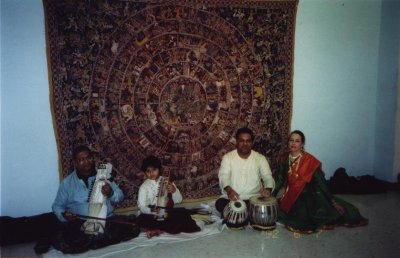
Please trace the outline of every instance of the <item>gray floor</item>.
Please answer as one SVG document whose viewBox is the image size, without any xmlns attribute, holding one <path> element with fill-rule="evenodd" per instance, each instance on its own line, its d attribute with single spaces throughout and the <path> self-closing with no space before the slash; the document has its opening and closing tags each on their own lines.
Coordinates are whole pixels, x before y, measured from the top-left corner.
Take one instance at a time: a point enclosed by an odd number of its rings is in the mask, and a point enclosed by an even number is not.
<svg viewBox="0 0 400 258">
<path fill-rule="evenodd" d="M 396 193 L 374 195 L 341 195 L 341 197 L 357 206 L 363 215 L 371 221 L 367 227 L 349 228 L 339 227 L 333 230 L 320 232 L 310 235 L 295 234 L 281 227 L 272 232 L 265 233 L 249 229 L 239 231 L 228 229 L 219 234 L 191 241 L 172 244 L 161 244 L 156 246 L 139 248 L 117 255 L 107 257 L 133 257 L 137 258 L 162 257 L 174 257 L 178 258 L 197 257 L 201 258 L 222 257 L 275 257 L 338 257 L 342 258 L 349 257 L 400 257 L 400 194 Z M 25 244 L 1 248 L 1 257 L 36 257 L 33 248 L 34 243 Z"/>
</svg>

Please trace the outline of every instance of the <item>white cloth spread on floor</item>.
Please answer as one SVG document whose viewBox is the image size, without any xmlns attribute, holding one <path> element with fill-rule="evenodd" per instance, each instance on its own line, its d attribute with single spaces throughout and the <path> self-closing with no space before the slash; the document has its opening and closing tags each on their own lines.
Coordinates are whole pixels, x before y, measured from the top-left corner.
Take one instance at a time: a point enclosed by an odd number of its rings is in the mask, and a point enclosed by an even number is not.
<svg viewBox="0 0 400 258">
<path fill-rule="evenodd" d="M 47 253 L 43 254 L 43 257 L 106 257 L 110 255 L 121 254 L 122 256 L 124 252 L 132 250 L 136 248 L 149 246 L 153 246 L 159 244 L 174 243 L 192 240 L 203 237 L 216 234 L 222 232 L 223 228 L 222 221 L 217 221 L 212 224 L 208 225 L 204 225 L 204 223 L 197 223 L 201 229 L 201 231 L 193 233 L 182 233 L 174 235 L 166 233 L 148 239 L 145 232 L 140 233 L 138 237 L 115 245 L 111 245 L 106 247 L 94 250 L 90 250 L 86 252 L 79 254 L 64 254 L 60 251 L 53 248 L 50 249 Z"/>
<path fill-rule="evenodd" d="M 147 238 L 146 232 L 139 233 L 139 236 L 128 241 L 122 242 L 118 244 L 112 245 L 78 254 L 65 254 L 57 250 L 52 247 L 48 252 L 43 254 L 43 257 L 105 257 L 118 254 L 122 255 L 126 252 L 141 247 L 154 246 L 158 244 L 174 243 L 188 241 L 203 237 L 221 233 L 225 227 L 218 211 L 215 209 L 214 204 L 210 205 L 210 203 L 201 203 L 200 205 L 201 209 L 210 213 L 214 223 L 206 225 L 203 221 L 196 221 L 197 225 L 200 227 L 201 231 L 192 233 L 182 233 L 174 235 L 166 233 L 164 233 L 158 236 L 155 236 L 150 239 Z"/>
</svg>

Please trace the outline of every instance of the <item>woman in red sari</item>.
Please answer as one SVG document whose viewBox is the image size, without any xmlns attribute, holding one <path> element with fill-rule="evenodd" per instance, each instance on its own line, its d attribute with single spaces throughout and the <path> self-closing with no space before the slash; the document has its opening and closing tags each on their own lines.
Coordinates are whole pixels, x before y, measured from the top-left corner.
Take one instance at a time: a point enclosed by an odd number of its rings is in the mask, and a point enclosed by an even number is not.
<svg viewBox="0 0 400 258">
<path fill-rule="evenodd" d="M 291 133 L 288 146 L 289 148 L 289 153 L 283 157 L 274 176 L 276 186 L 273 195 L 277 196 L 279 203 L 278 221 L 285 225 L 288 229 L 296 232 L 307 233 L 311 233 L 319 229 L 332 229 L 335 225 L 354 226 L 368 225 L 368 220 L 361 216 L 357 208 L 351 204 L 339 198 L 332 196 L 327 187 L 320 161 L 310 154 L 304 151 L 305 137 L 301 131 L 296 130 Z"/>
</svg>

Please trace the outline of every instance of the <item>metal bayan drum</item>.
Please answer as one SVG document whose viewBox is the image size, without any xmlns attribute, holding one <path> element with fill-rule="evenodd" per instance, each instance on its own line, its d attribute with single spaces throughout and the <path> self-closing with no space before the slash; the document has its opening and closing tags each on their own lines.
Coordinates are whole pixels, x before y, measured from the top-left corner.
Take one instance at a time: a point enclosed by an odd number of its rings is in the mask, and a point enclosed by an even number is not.
<svg viewBox="0 0 400 258">
<path fill-rule="evenodd" d="M 277 217 L 277 205 L 276 198 L 272 197 L 267 198 L 263 197 L 255 196 L 250 199 L 250 212 L 249 217 L 251 226 L 255 229 L 262 230 L 271 230 L 275 229 L 276 225 Z"/>
<path fill-rule="evenodd" d="M 245 202 L 241 200 L 237 200 L 235 201 L 230 201 L 225 207 L 223 212 L 223 216 L 227 226 L 230 228 L 242 229 L 243 228 L 247 225 L 248 221 L 248 214 L 247 207 Z"/>
</svg>

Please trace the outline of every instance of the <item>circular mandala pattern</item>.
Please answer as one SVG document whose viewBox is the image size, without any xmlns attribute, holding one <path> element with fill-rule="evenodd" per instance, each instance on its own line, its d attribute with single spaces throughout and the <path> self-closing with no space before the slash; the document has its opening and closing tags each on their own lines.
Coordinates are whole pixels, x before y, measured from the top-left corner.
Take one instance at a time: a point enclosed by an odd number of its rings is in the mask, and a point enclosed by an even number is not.
<svg viewBox="0 0 400 258">
<path fill-rule="evenodd" d="M 188 0 L 150 1 L 65 1 L 47 0 L 45 4 L 46 20 L 51 74 L 52 104 L 62 177 L 68 176 L 73 166 L 71 150 L 78 145 L 84 144 L 92 149 L 95 160 L 112 162 L 115 174 L 114 179 L 124 192 L 125 198 L 117 207 L 131 207 L 136 205 L 138 189 L 144 178 L 144 173 L 139 169 L 143 158 L 151 153 L 162 159 L 165 171 L 169 172 L 186 199 L 206 198 L 220 194 L 217 173 L 222 156 L 235 147 L 234 134 L 239 127 L 248 126 L 256 133 L 254 149 L 269 157 L 271 168 L 285 148 L 290 127 L 293 42 L 293 37 L 297 0 L 267 1 Z"/>
<path fill-rule="evenodd" d="M 204 87 L 201 82 L 188 77 L 180 76 L 175 78 L 166 84 L 161 92 L 160 103 L 154 102 L 149 104 L 155 106 L 154 109 L 159 111 L 162 119 L 170 126 L 181 130 L 186 129 L 190 129 L 203 120 L 206 109 L 206 93 Z"/>
<path fill-rule="evenodd" d="M 204 191 L 209 196 L 219 194 L 218 181 L 216 175 L 221 157 L 235 146 L 234 134 L 239 127 L 246 126 L 258 129 L 267 123 L 262 117 L 265 111 L 266 99 L 262 65 L 256 57 L 253 47 L 240 32 L 237 28 L 222 18 L 204 10 L 185 6 L 174 6 L 154 5 L 134 14 L 114 31 L 98 53 L 92 74 L 89 104 L 91 126 L 105 154 L 113 160 L 114 166 L 125 172 L 124 176 L 139 187 L 141 180 L 139 168 L 142 160 L 147 154 L 153 154 L 161 158 L 166 171 L 170 172 L 177 185 L 185 194 L 185 198 L 193 199 L 204 196 Z M 117 146 L 116 150 L 107 146 Z"/>
</svg>

